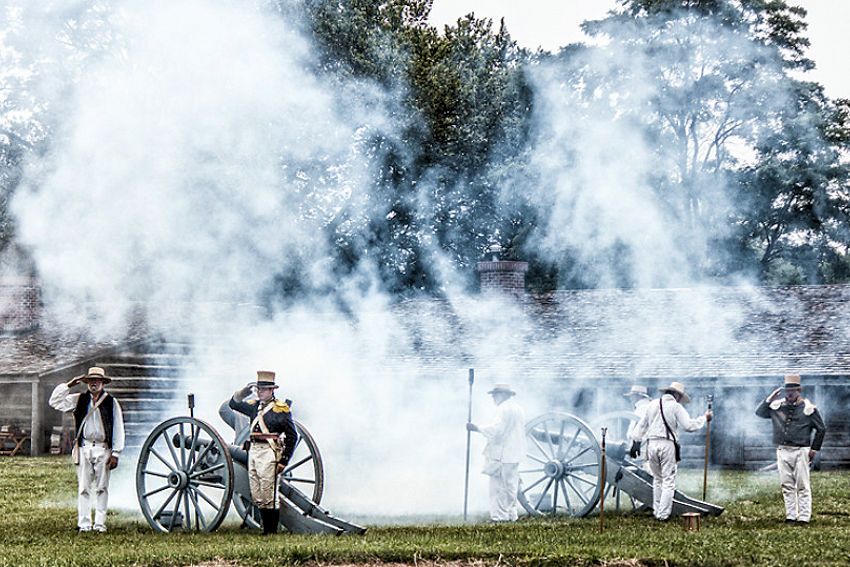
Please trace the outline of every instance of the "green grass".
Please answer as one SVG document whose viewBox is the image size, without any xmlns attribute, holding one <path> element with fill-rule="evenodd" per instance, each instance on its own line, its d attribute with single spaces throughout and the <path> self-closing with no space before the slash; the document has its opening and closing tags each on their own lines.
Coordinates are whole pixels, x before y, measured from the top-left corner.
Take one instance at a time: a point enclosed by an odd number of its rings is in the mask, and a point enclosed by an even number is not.
<svg viewBox="0 0 850 567">
<path fill-rule="evenodd" d="M 815 518 L 811 527 L 786 526 L 776 474 L 742 473 L 713 473 L 710 482 L 711 501 L 723 501 L 727 508 L 721 517 L 705 519 L 700 533 L 685 533 L 678 522 L 658 524 L 649 517 L 606 515 L 606 530 L 600 534 L 598 518 L 527 520 L 510 525 L 438 525 L 372 526 L 363 537 L 281 536 L 265 539 L 229 524 L 213 534 L 155 534 L 139 516 L 110 513 L 109 534 L 75 534 L 74 473 L 66 458 L 1 458 L 0 469 L 0 566 L 68 565 L 93 566 L 118 565 L 191 565 L 214 560 L 233 561 L 239 565 L 328 564 L 382 562 L 420 563 L 426 561 L 533 566 L 590 565 L 757 565 L 761 566 L 850 565 L 850 485 L 844 472 L 814 474 Z M 701 492 L 701 473 L 683 474 L 681 484 L 693 494 Z"/>
</svg>

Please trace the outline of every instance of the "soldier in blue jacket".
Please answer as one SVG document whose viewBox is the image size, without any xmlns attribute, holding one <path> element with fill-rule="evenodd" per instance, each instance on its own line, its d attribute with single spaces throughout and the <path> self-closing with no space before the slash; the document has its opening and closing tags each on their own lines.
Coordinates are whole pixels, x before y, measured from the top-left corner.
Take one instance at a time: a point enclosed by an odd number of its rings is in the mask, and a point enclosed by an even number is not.
<svg viewBox="0 0 850 567">
<path fill-rule="evenodd" d="M 771 419 L 773 427 L 773 441 L 777 446 L 777 462 L 780 480 L 786 511 L 786 523 L 796 522 L 806 524 L 811 520 L 812 502 L 809 469 L 809 465 L 822 445 L 826 430 L 822 416 L 813 403 L 801 396 L 801 379 L 799 375 L 786 375 L 784 388 L 777 388 L 773 393 L 760 403 L 755 413 L 759 417 Z M 784 397 L 779 396 L 784 389 Z"/>
<path fill-rule="evenodd" d="M 260 511 L 264 535 L 276 533 L 280 515 L 276 500 L 277 496 L 276 490 L 278 475 L 283 472 L 294 451 L 297 438 L 297 434 L 289 406 L 284 402 L 275 398 L 274 390 L 278 387 L 275 383 L 275 373 L 270 371 L 257 371 L 257 381 L 237 391 L 229 402 L 229 406 L 234 410 L 245 415 L 251 420 L 248 459 L 248 468 L 251 496 Z M 256 387 L 257 400 L 243 401 Z"/>
</svg>

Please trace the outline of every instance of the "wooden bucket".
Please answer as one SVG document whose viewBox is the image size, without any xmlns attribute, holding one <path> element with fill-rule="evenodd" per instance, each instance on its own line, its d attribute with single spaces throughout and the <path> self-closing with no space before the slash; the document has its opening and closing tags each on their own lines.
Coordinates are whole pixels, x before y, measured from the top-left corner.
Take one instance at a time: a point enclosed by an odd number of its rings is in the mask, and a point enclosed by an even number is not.
<svg viewBox="0 0 850 567">
<path fill-rule="evenodd" d="M 682 513 L 683 527 L 684 531 L 693 531 L 695 532 L 700 530 L 701 519 L 701 515 L 698 513 Z"/>
</svg>

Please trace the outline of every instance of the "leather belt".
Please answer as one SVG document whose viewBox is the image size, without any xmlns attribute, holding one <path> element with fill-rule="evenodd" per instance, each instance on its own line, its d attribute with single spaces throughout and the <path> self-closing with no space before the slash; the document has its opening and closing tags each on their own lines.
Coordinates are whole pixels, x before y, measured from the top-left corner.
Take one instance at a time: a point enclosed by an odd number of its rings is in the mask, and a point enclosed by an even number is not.
<svg viewBox="0 0 850 567">
<path fill-rule="evenodd" d="M 251 440 L 268 440 L 270 439 L 275 440 L 279 440 L 279 434 L 251 433 Z"/>
</svg>

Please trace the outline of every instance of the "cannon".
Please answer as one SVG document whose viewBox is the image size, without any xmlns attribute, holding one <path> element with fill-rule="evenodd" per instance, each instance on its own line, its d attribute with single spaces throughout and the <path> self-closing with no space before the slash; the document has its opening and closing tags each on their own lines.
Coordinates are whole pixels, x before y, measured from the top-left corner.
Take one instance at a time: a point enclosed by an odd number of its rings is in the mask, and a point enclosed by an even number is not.
<svg viewBox="0 0 850 567">
<path fill-rule="evenodd" d="M 234 444 L 230 444 L 208 423 L 192 415 L 193 398 L 190 394 L 190 415 L 171 418 L 157 425 L 148 436 L 141 447 L 136 470 L 136 490 L 141 512 L 150 526 L 158 532 L 187 531 L 212 532 L 219 528 L 227 516 L 231 503 L 247 528 L 260 528 L 259 511 L 251 501 L 247 467 L 247 452 L 240 447 L 249 434 L 247 424 L 224 403 L 220 409 L 223 420 L 235 430 Z M 295 420 L 298 437 L 295 450 L 289 464 L 278 478 L 280 524 L 285 530 L 295 533 L 365 533 L 364 528 L 335 517 L 319 505 L 324 489 L 323 461 L 316 441 L 303 424 Z"/>
<path fill-rule="evenodd" d="M 527 449 L 525 460 L 519 464 L 520 485 L 518 491 L 518 500 L 528 514 L 534 516 L 564 514 L 576 517 L 585 517 L 595 510 L 601 498 L 602 476 L 602 452 L 600 442 L 594 432 L 607 427 L 607 450 L 605 456 L 605 500 L 613 499 L 616 511 L 640 511 L 651 507 L 653 478 L 642 466 L 640 462 L 631 460 L 627 453 L 629 428 L 638 420 L 633 412 L 614 412 L 602 415 L 593 422 L 593 428 L 577 416 L 561 412 L 551 412 L 536 417 L 525 424 Z M 705 515 L 718 515 L 724 511 L 722 507 L 694 499 L 677 490 L 674 495 L 673 514 L 698 513 Z"/>
</svg>

